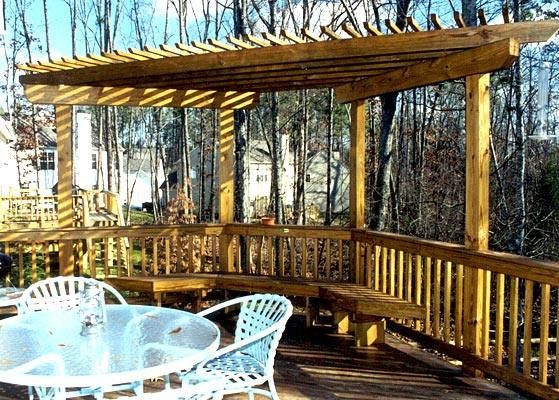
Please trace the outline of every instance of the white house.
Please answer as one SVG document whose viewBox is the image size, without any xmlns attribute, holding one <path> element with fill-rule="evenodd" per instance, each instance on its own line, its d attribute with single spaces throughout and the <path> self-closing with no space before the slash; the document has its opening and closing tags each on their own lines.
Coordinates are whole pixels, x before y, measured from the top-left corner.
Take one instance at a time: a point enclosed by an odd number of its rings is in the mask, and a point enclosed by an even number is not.
<svg viewBox="0 0 559 400">
<path fill-rule="evenodd" d="M 0 194 L 7 194 L 11 191 L 15 190 L 19 188 L 18 170 L 16 152 L 13 146 L 15 142 L 16 138 L 12 125 L 2 117 L 0 117 L 0 175 L 3 179 L 0 179 Z"/>
</svg>

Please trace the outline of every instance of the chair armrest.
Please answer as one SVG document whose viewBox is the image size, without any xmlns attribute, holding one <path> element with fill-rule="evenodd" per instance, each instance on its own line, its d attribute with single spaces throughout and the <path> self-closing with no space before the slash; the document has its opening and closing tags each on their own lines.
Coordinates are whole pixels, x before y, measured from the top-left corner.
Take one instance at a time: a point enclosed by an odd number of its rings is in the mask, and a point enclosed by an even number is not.
<svg viewBox="0 0 559 400">
<path fill-rule="evenodd" d="M 204 317 L 211 314 L 216 312 L 224 308 L 228 307 L 242 303 L 242 300 L 238 298 L 234 298 L 236 299 L 231 299 L 220 303 L 202 311 L 198 312 L 197 315 L 200 316 Z"/>
<path fill-rule="evenodd" d="M 219 357 L 225 354 L 240 350 L 243 348 L 248 346 L 274 333 L 285 325 L 286 320 L 280 320 L 271 326 L 256 334 L 255 334 L 248 338 L 235 342 L 220 349 L 213 353 L 204 360 L 199 363 L 196 368 L 197 370 L 203 367 L 207 363 L 214 359 Z"/>
</svg>

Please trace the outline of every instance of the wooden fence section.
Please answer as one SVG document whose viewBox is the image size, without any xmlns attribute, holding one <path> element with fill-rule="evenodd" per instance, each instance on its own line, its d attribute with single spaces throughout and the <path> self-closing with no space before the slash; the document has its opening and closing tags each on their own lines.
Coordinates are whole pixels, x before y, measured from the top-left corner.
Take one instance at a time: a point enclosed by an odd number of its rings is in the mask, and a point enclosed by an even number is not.
<svg viewBox="0 0 559 400">
<path fill-rule="evenodd" d="M 394 326 L 473 367 L 543 398 L 559 398 L 558 351 L 559 265 L 498 252 L 469 250 L 460 245 L 423 240 L 394 234 L 338 228 L 243 224 L 211 225 L 193 224 L 178 226 L 103 227 L 27 230 L 0 232 L 0 251 L 11 254 L 16 262 L 11 281 L 20 286 L 58 273 L 58 240 L 71 240 L 74 244 L 74 268 L 76 273 L 98 277 L 118 276 L 230 271 L 248 274 L 337 282 L 350 282 L 353 276 L 360 284 L 424 307 L 426 317 L 415 320 L 396 320 Z M 471 321 L 467 312 L 471 299 L 465 287 L 466 268 L 481 269 L 486 278 L 482 293 L 482 321 Z M 481 346 L 475 355 L 464 350 L 465 332 L 479 335 Z M 232 243 L 232 257 L 225 262 L 220 259 L 220 245 Z M 361 261 L 352 265 L 350 251 L 354 242 Z M 356 272 L 353 265 L 361 266 Z"/>
</svg>

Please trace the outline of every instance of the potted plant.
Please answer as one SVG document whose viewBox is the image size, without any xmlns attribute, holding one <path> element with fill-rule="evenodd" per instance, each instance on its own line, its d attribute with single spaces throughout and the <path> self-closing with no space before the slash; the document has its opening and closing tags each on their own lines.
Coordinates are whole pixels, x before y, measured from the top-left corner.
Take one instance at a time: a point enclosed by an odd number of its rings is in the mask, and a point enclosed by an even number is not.
<svg viewBox="0 0 559 400">
<path fill-rule="evenodd" d="M 274 225 L 275 223 L 275 216 L 271 215 L 266 215 L 261 217 L 261 224 L 266 225 Z"/>
</svg>

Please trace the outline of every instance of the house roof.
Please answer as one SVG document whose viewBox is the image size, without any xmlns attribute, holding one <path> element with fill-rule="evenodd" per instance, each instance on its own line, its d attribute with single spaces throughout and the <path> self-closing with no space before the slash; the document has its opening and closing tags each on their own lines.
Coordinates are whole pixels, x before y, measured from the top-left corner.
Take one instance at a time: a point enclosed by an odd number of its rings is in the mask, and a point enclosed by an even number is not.
<svg viewBox="0 0 559 400">
<path fill-rule="evenodd" d="M 299 36 L 284 30 L 279 37 L 264 32 L 261 38 L 247 35 L 241 40 L 230 36 L 227 43 L 211 39 L 208 43 L 178 44 L 174 46 L 162 45 L 158 48 L 137 49 L 24 64 L 17 67 L 31 73 L 20 77 L 30 101 L 41 103 L 68 104 L 124 104 L 128 105 L 239 108 L 254 105 L 260 92 L 291 90 L 307 88 L 335 88 L 338 101 L 345 102 L 393 91 L 435 83 L 477 73 L 484 73 L 508 67 L 517 57 L 519 44 L 548 40 L 559 28 L 558 21 L 540 21 L 425 31 L 412 24 L 413 32 L 382 35 L 369 24 L 365 24 L 369 36 L 364 36 L 355 28 L 344 25 L 345 37 L 323 26 L 321 37 L 305 30 Z M 391 25 L 392 31 L 397 32 L 395 25 Z"/>
</svg>

